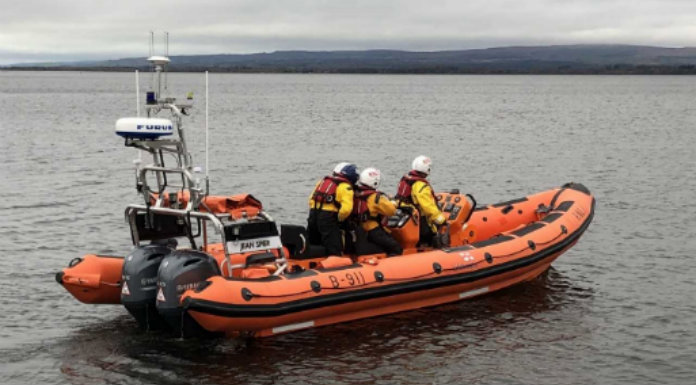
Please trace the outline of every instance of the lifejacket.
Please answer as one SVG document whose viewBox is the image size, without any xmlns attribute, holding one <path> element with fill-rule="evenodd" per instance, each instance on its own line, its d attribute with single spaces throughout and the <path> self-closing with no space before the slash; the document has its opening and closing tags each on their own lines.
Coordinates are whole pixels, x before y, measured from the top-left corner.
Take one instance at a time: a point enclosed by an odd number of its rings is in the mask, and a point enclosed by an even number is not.
<svg viewBox="0 0 696 385">
<path fill-rule="evenodd" d="M 361 223 L 371 220 L 375 220 L 379 223 L 382 219 L 382 216 L 378 214 L 374 216 L 371 215 L 368 205 L 368 199 L 372 194 L 376 193 L 375 204 L 377 204 L 382 195 L 382 193 L 375 190 L 376 189 L 362 187 L 358 187 L 354 194 L 354 202 L 352 216 L 358 220 Z"/>
<path fill-rule="evenodd" d="M 397 189 L 397 193 L 395 198 L 399 204 L 404 203 L 413 205 L 414 203 L 412 197 L 412 187 L 415 182 L 421 181 L 430 186 L 428 180 L 420 173 L 414 170 L 412 170 L 401 178 L 400 182 Z M 437 199 L 431 187 L 431 193 L 435 202 Z"/>
<path fill-rule="evenodd" d="M 351 182 L 345 177 L 333 175 L 335 176 L 325 176 L 314 191 L 312 197 L 315 203 L 315 208 L 319 209 L 325 204 L 333 204 L 337 206 L 341 206 L 336 200 L 336 191 L 340 183 L 346 183 L 351 184 Z"/>
</svg>

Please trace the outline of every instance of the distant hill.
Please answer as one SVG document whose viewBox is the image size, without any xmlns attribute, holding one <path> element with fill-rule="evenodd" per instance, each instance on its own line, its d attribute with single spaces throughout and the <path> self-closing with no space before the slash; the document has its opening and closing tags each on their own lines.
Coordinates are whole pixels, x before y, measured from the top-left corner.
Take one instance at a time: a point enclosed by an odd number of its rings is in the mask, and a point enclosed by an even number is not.
<svg viewBox="0 0 696 385">
<path fill-rule="evenodd" d="M 312 73 L 535 73 L 696 73 L 696 48 L 670 48 L 628 45 L 557 45 L 553 46 L 527 46 L 449 51 L 419 52 L 391 50 L 339 51 L 280 51 L 269 53 L 172 56 L 171 71 L 257 72 Z M 100 61 L 57 63 L 39 63 L 8 66 L 3 69 L 89 70 L 118 71 L 149 68 L 145 57 Z"/>
</svg>

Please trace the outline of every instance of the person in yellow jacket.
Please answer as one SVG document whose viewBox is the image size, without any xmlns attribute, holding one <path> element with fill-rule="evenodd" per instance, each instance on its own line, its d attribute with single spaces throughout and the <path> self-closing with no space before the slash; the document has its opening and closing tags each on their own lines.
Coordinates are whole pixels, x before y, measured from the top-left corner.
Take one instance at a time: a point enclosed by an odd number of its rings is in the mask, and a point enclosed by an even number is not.
<svg viewBox="0 0 696 385">
<path fill-rule="evenodd" d="M 432 161 L 429 157 L 422 155 L 415 158 L 412 163 L 412 170 L 402 177 L 399 184 L 395 198 L 399 206 L 404 205 L 410 205 L 416 207 L 420 214 L 420 230 L 419 245 L 433 245 L 438 226 L 443 225 L 446 219 L 437 204 L 437 200 L 429 181 L 426 179 L 430 173 Z"/>
<path fill-rule="evenodd" d="M 343 240 L 340 225 L 351 215 L 353 208 L 353 185 L 357 182 L 358 176 L 356 164 L 339 163 L 335 168 L 332 175 L 325 177 L 316 184 L 315 188 L 309 198 L 309 212 L 307 232 L 310 244 L 320 244 L 326 248 L 328 255 L 343 255 Z"/>
<path fill-rule="evenodd" d="M 397 209 L 395 204 L 386 196 L 381 192 L 377 190 L 381 181 L 381 173 L 377 168 L 368 167 L 361 172 L 356 186 L 356 190 L 354 196 L 353 215 L 356 219 L 365 233 L 367 237 L 358 237 L 359 241 L 356 247 L 357 255 L 379 252 L 385 252 L 388 256 L 401 255 L 403 252 L 403 248 L 389 233 L 381 224 L 382 218 L 395 215 Z M 372 245 L 376 247 L 369 247 Z"/>
</svg>

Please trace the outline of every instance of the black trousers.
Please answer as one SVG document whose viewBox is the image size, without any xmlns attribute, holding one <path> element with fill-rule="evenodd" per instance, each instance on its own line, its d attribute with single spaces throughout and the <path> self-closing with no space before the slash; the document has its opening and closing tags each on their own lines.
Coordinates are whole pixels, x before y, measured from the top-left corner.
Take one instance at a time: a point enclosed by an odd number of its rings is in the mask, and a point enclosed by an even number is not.
<svg viewBox="0 0 696 385">
<path fill-rule="evenodd" d="M 394 238 L 381 227 L 377 227 L 367 232 L 361 229 L 359 231 L 358 239 L 356 247 L 356 251 L 358 255 L 362 255 L 380 253 L 385 252 L 388 256 L 401 255 L 403 252 L 403 248 Z"/>
<path fill-rule="evenodd" d="M 326 248 L 328 255 L 343 255 L 343 250 L 342 235 L 340 229 L 337 213 L 335 212 L 316 209 L 311 209 L 309 213 L 307 231 L 310 244 L 320 244 Z"/>
<path fill-rule="evenodd" d="M 435 235 L 432 230 L 425 217 L 426 216 L 420 215 L 419 234 L 419 239 L 418 246 L 433 246 L 434 238 Z"/>
</svg>

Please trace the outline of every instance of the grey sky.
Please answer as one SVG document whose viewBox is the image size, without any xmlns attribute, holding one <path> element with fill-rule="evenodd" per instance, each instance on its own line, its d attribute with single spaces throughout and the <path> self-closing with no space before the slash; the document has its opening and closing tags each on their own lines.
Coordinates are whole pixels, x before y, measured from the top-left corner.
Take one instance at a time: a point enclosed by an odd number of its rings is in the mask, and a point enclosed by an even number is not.
<svg viewBox="0 0 696 385">
<path fill-rule="evenodd" d="M 116 1 L 86 0 L 0 0 L 0 64 L 40 61 L 57 61 L 145 56 L 148 51 L 149 31 L 170 31 L 170 54 L 233 53 L 266 52 L 293 49 L 324 50 L 385 48 L 415 50 L 461 49 L 516 45 L 595 43 L 627 43 L 676 47 L 696 45 L 696 1 L 673 0 L 649 1 L 615 0 L 513 0 L 408 0 L 278 1 L 256 0 L 120 0 Z"/>
</svg>

